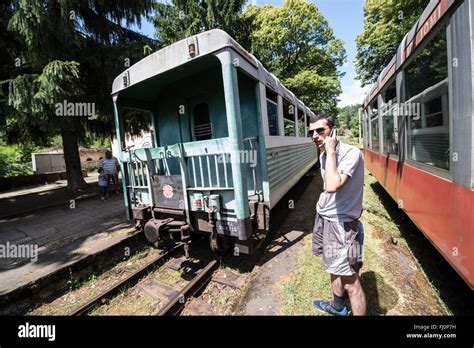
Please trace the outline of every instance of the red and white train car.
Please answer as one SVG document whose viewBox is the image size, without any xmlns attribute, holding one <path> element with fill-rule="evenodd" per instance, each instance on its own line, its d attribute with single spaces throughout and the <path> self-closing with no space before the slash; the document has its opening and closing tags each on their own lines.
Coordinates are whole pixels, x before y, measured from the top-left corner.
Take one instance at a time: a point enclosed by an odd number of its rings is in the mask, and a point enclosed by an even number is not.
<svg viewBox="0 0 474 348">
<path fill-rule="evenodd" d="M 362 104 L 364 108 L 363 126 L 365 162 L 369 170 L 386 190 L 473 290 L 474 286 L 474 120 L 473 116 L 474 68 L 474 0 L 432 0 L 410 32 L 406 34 L 389 64 L 381 73 Z"/>
</svg>

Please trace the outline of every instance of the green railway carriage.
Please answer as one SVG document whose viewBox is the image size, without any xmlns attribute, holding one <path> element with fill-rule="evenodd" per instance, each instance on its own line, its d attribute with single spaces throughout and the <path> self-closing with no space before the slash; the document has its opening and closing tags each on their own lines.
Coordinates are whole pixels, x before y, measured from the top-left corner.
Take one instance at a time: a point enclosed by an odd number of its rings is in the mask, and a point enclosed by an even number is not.
<svg viewBox="0 0 474 348">
<path fill-rule="evenodd" d="M 317 150 L 310 138 L 306 136 L 311 111 L 263 67 L 261 63 L 222 30 L 210 30 L 168 46 L 146 57 L 129 68 L 114 80 L 112 89 L 117 139 L 120 146 L 120 160 L 122 168 L 125 207 L 129 218 L 134 219 L 138 227 L 143 227 L 147 239 L 155 244 L 166 234 L 187 244 L 192 233 L 209 235 L 211 248 L 215 250 L 232 245 L 239 253 L 251 253 L 268 232 L 271 209 L 317 161 Z M 150 115 L 153 147 L 135 149 L 127 148 L 124 125 L 132 111 Z"/>
</svg>

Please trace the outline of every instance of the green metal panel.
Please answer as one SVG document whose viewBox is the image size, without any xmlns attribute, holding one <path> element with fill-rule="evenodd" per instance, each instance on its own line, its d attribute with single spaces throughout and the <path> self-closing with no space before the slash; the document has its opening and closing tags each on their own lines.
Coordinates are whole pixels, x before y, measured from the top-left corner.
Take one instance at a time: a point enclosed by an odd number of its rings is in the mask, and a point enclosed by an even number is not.
<svg viewBox="0 0 474 348">
<path fill-rule="evenodd" d="M 244 171 L 247 183 L 248 191 L 249 195 L 253 194 L 253 172 L 255 169 L 256 179 L 256 191 L 262 191 L 262 159 L 266 158 L 261 156 L 259 149 L 264 143 L 260 142 L 258 138 L 259 134 L 259 127 L 258 120 L 260 112 L 260 105 L 257 101 L 255 93 L 255 86 L 257 82 L 242 71 L 238 70 L 238 80 L 241 114 L 241 118 L 243 137 L 243 148 L 246 152 L 241 155 L 241 159 L 250 161 L 244 165 Z"/>
<path fill-rule="evenodd" d="M 258 163 L 260 169 L 262 190 L 263 192 L 265 202 L 270 202 L 270 197 L 269 184 L 267 162 L 266 158 L 265 139 L 263 120 L 260 106 L 261 104 L 261 99 L 266 97 L 261 95 L 260 90 L 260 83 L 257 81 L 254 86 L 255 100 L 257 106 L 256 111 L 257 111 L 256 115 L 258 127 L 259 158 Z"/>
<path fill-rule="evenodd" d="M 229 141 L 230 149 L 235 153 L 242 150 L 242 130 L 239 93 L 237 78 L 237 72 L 235 67 L 230 61 L 230 52 L 227 62 L 222 62 L 222 70 L 224 86 L 227 117 L 227 123 L 229 135 Z M 249 217 L 248 200 L 247 183 L 244 174 L 243 164 L 236 161 L 232 161 L 232 173 L 234 185 L 235 201 L 235 211 L 237 219 L 243 220 Z"/>
<path fill-rule="evenodd" d="M 119 146 L 120 157 L 122 157 L 122 153 L 123 137 L 124 137 L 123 130 L 123 121 L 121 117 L 119 117 L 120 109 L 117 100 L 117 96 L 113 96 L 114 118 L 114 122 L 115 122 L 117 142 Z M 128 172 L 124 163 L 120 160 L 120 164 L 122 176 L 122 183 L 124 203 L 126 210 L 127 214 L 127 218 L 130 219 L 132 215 L 131 210 L 129 203 L 129 198 L 126 186 L 126 179 L 128 176 Z"/>
</svg>

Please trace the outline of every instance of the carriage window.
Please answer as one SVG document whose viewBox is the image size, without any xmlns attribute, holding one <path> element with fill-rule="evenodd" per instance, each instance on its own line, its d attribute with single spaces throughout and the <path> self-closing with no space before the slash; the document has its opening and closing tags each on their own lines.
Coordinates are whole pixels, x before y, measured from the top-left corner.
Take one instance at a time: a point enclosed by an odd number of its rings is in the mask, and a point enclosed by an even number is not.
<svg viewBox="0 0 474 348">
<path fill-rule="evenodd" d="M 378 98 L 376 97 L 373 102 L 369 106 L 372 113 L 372 114 L 376 114 L 378 111 Z"/>
<path fill-rule="evenodd" d="M 396 92 L 396 85 L 395 81 L 389 85 L 386 89 L 383 94 L 383 97 L 384 103 L 389 103 L 390 101 L 395 104 L 397 95 Z"/>
<path fill-rule="evenodd" d="M 294 105 L 289 102 L 285 99 L 283 99 L 283 107 L 284 135 L 287 136 L 295 136 L 295 126 L 294 117 L 296 112 L 295 107 Z"/>
<path fill-rule="evenodd" d="M 269 135 L 279 135 L 278 118 L 278 108 L 277 104 L 267 100 L 267 107 L 268 119 L 269 131 Z"/>
<path fill-rule="evenodd" d="M 432 127 L 443 126 L 443 118 L 442 97 L 440 96 L 435 98 L 424 103 L 424 117 L 426 120 L 426 128 Z"/>
<path fill-rule="evenodd" d="M 278 116 L 278 106 L 277 101 L 278 99 L 277 94 L 267 87 L 266 89 L 267 111 L 267 115 L 269 130 L 269 135 L 273 135 L 277 136 L 279 135 Z"/>
<path fill-rule="evenodd" d="M 398 155 L 398 145 L 395 140 L 394 123 L 394 119 L 393 115 L 388 115 L 383 117 L 382 121 L 383 137 L 383 150 L 384 154 L 388 155 L 389 154 L 393 154 Z"/>
<path fill-rule="evenodd" d="M 267 100 L 270 100 L 277 104 L 278 100 L 278 96 L 274 91 L 267 87 L 266 90 L 266 96 Z"/>
<path fill-rule="evenodd" d="M 212 125 L 210 119 L 208 104 L 204 103 L 195 105 L 193 109 L 194 125 L 194 137 L 196 141 L 211 139 L 212 137 Z"/>
<path fill-rule="evenodd" d="M 298 110 L 298 137 L 304 137 L 306 136 L 305 131 L 305 116 L 303 111 L 299 109 Z"/>
<path fill-rule="evenodd" d="M 405 70 L 405 82 L 406 98 L 407 100 L 415 96 L 444 79 L 448 76 L 447 53 L 446 26 L 444 26 L 428 44 L 428 45 L 419 52 L 414 59 Z"/>
<path fill-rule="evenodd" d="M 366 137 L 365 142 L 367 147 L 370 147 L 370 120 L 368 110 L 366 110 L 365 120 L 364 125 L 365 123 L 365 131 Z"/>
<path fill-rule="evenodd" d="M 365 116 L 363 112 L 361 118 L 362 116 L 361 123 L 360 132 L 359 136 L 362 140 L 364 143 L 365 135 Z"/>
<path fill-rule="evenodd" d="M 448 63 L 446 33 L 445 25 L 422 50 L 418 53 L 405 70 L 405 87 L 407 99 L 405 110 L 409 111 L 409 122 L 407 122 L 407 155 L 409 159 L 443 169 L 449 170 L 450 155 L 449 142 L 449 119 L 448 96 Z"/>
<path fill-rule="evenodd" d="M 379 133 L 378 120 L 378 116 L 376 116 L 371 119 L 371 148 L 375 151 L 380 151 L 379 140 Z"/>
<path fill-rule="evenodd" d="M 382 94 L 382 98 L 385 103 L 381 109 L 382 121 L 382 133 L 383 149 L 383 153 L 387 155 L 390 154 L 398 154 L 398 145 L 395 139 L 395 135 L 394 118 L 395 110 L 398 106 L 394 104 L 396 101 L 396 88 L 395 81 L 388 86 Z"/>
</svg>

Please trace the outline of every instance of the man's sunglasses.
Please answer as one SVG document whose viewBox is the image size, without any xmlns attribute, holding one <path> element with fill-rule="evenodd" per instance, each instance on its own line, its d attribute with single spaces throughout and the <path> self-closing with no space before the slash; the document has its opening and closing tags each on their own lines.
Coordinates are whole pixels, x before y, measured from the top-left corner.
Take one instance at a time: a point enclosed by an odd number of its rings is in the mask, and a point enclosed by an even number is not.
<svg viewBox="0 0 474 348">
<path fill-rule="evenodd" d="M 314 132 L 316 132 L 320 135 L 322 135 L 325 131 L 328 128 L 321 127 L 319 128 L 314 129 L 316 130 L 309 130 L 308 132 L 308 136 L 313 136 Z"/>
</svg>

